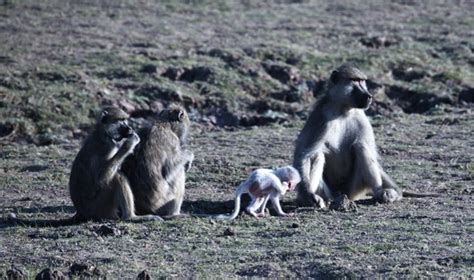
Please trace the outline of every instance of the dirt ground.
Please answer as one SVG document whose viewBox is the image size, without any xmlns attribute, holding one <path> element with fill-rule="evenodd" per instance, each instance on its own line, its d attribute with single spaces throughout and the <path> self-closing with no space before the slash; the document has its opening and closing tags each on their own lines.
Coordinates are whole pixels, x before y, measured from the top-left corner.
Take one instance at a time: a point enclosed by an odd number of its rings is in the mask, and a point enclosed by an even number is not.
<svg viewBox="0 0 474 280">
<path fill-rule="evenodd" d="M 134 125 L 139 126 L 168 104 L 178 102 L 186 107 L 193 121 L 189 144 L 197 158 L 187 177 L 187 188 L 183 212 L 193 214 L 232 212 L 234 188 L 255 168 L 280 166 L 291 163 L 294 142 L 312 105 L 322 91 L 330 71 L 345 61 L 356 63 L 369 75 L 369 86 L 375 94 L 375 102 L 369 110 L 384 168 L 403 189 L 418 192 L 436 192 L 442 196 L 434 198 L 407 198 L 390 205 L 374 204 L 369 199 L 358 201 L 356 209 L 348 212 L 297 207 L 293 202 L 295 193 L 286 197 L 282 208 L 297 215 L 291 218 L 270 217 L 256 220 L 244 214 L 233 222 L 217 222 L 202 218 L 189 218 L 163 222 L 134 223 L 116 222 L 91 223 L 57 228 L 20 227 L 0 221 L 0 280 L 14 273 L 33 277 L 47 267 L 65 274 L 113 278 L 134 278 L 145 269 L 152 278 L 225 278 L 248 277 L 289 278 L 474 278 L 473 164 L 474 140 L 474 22 L 472 1 L 288 1 L 33 1 L 0 0 L 0 216 L 12 212 L 27 218 L 64 218 L 74 214 L 67 187 L 71 164 L 102 105 L 116 105 L 131 113 Z"/>
</svg>

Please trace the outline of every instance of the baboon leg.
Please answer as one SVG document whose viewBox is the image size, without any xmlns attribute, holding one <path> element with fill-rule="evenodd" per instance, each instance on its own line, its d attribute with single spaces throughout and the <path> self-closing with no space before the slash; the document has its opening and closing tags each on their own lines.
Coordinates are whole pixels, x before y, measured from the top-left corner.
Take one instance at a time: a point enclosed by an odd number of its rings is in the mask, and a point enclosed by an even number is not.
<svg viewBox="0 0 474 280">
<path fill-rule="evenodd" d="M 323 180 L 323 175 L 325 160 L 323 153 L 318 153 L 315 157 L 311 159 L 307 159 L 303 160 L 302 165 L 300 171 L 302 178 L 302 182 L 300 185 L 297 198 L 300 204 L 313 206 L 315 204 L 322 208 L 326 207 L 325 200 L 318 194 L 324 193 L 321 189 L 326 187 L 326 186 Z"/>
<path fill-rule="evenodd" d="M 181 199 L 181 201 L 177 199 L 174 199 L 169 201 L 159 208 L 155 213 L 156 214 L 165 217 L 165 216 L 168 217 L 177 216 L 181 215 L 180 212 L 182 201 Z"/>
<path fill-rule="evenodd" d="M 264 215 L 265 217 L 265 209 L 269 199 L 270 199 L 270 195 L 267 195 L 264 200 L 262 204 L 258 210 L 257 208 L 257 214 L 263 217 Z"/>
<path fill-rule="evenodd" d="M 348 195 L 349 199 L 353 200 L 357 198 L 361 193 L 365 191 L 367 187 L 371 188 L 374 194 L 380 193 L 382 189 L 382 180 L 378 163 L 377 163 L 375 155 L 371 153 L 370 149 L 361 143 L 358 143 L 353 146 L 353 153 L 355 157 L 354 161 L 353 166 L 351 181 L 349 185 L 349 191 Z"/>
<path fill-rule="evenodd" d="M 131 220 L 135 215 L 134 208 L 135 210 L 135 205 L 133 195 L 127 179 L 123 176 L 121 174 L 117 174 L 113 183 L 114 191 L 115 205 L 117 205 L 120 214 L 120 218 L 127 220 Z"/>
<path fill-rule="evenodd" d="M 284 212 L 280 204 L 279 198 L 278 196 L 270 195 L 269 194 L 270 200 L 271 198 L 273 208 L 277 211 L 278 215 L 283 216 L 287 216 L 287 213 Z"/>
<path fill-rule="evenodd" d="M 118 172 L 113 183 L 114 191 L 115 205 L 117 205 L 119 210 L 120 216 L 123 220 L 136 221 L 134 222 L 149 221 L 154 221 L 163 220 L 159 216 L 153 215 L 143 215 L 137 216 L 135 213 L 135 206 L 133 194 L 127 179 L 121 174 Z"/>
<path fill-rule="evenodd" d="M 377 161 L 375 151 L 362 144 L 354 145 L 355 162 L 352 179 L 349 190 L 349 197 L 351 200 L 355 199 L 358 195 L 365 191 L 366 187 L 370 187 L 376 199 L 381 202 L 393 202 L 398 200 L 402 197 L 397 187 L 393 187 L 390 185 L 384 186 L 382 176 L 383 172 Z"/>
<path fill-rule="evenodd" d="M 246 209 L 248 213 L 257 218 L 259 218 L 259 216 L 256 212 L 258 208 L 259 209 L 261 207 L 265 200 L 264 197 L 256 197 L 251 199 L 253 200 L 251 201 L 249 206 Z"/>
</svg>

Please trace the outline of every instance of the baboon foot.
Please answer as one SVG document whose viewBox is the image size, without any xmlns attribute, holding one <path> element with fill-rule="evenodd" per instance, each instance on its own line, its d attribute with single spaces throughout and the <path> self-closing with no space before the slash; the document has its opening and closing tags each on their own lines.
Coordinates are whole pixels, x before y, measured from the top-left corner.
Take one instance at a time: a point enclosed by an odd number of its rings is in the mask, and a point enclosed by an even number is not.
<svg viewBox="0 0 474 280">
<path fill-rule="evenodd" d="M 304 196 L 298 196 L 297 201 L 297 202 L 299 206 L 308 207 L 315 207 L 321 209 L 322 209 L 326 208 L 326 204 L 323 198 L 320 196 L 316 194 L 308 194 L 303 197 Z"/>
<path fill-rule="evenodd" d="M 157 215 L 142 215 L 138 216 L 134 216 L 131 220 L 131 221 L 136 222 L 156 221 L 163 221 L 165 220 L 161 217 Z"/>
<path fill-rule="evenodd" d="M 378 196 L 376 196 L 377 201 L 383 203 L 392 203 L 396 201 L 398 201 L 402 199 L 402 194 L 396 190 L 391 188 L 389 189 L 385 189 L 380 191 Z"/>
</svg>

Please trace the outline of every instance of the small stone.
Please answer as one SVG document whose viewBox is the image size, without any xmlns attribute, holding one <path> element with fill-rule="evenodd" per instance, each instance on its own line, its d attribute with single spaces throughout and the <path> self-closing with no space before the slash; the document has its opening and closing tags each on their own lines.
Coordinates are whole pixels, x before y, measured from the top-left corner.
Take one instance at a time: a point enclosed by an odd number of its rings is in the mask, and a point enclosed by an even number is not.
<svg viewBox="0 0 474 280">
<path fill-rule="evenodd" d="M 233 236 L 235 235 L 235 231 L 231 228 L 230 227 L 228 228 L 224 231 L 224 236 Z"/>
<path fill-rule="evenodd" d="M 94 232 L 98 234 L 100 236 L 117 236 L 121 235 L 121 234 L 120 230 L 115 227 L 111 225 L 102 225 L 99 227 L 94 229 Z"/>
<path fill-rule="evenodd" d="M 154 74 L 158 72 L 158 67 L 156 65 L 152 64 L 146 64 L 141 68 L 140 72 L 150 74 Z"/>
</svg>

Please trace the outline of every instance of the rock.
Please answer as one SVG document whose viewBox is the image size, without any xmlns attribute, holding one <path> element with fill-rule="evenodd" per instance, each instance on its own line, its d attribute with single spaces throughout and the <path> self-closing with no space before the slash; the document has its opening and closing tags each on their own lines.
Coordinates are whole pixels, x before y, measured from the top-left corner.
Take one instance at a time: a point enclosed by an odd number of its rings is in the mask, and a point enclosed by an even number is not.
<svg viewBox="0 0 474 280">
<path fill-rule="evenodd" d="M 184 68 L 180 68 L 170 67 L 161 75 L 168 78 L 172 80 L 179 80 L 188 82 L 201 81 L 208 81 L 213 72 L 211 68 L 204 66 L 197 66 L 190 68 L 186 67 Z"/>
<path fill-rule="evenodd" d="M 150 74 L 154 74 L 158 73 L 158 67 L 156 65 L 152 64 L 144 64 L 140 70 L 140 72 Z"/>
<path fill-rule="evenodd" d="M 294 84 L 300 80 L 300 76 L 299 71 L 297 68 L 290 66 L 282 64 L 270 63 L 263 63 L 263 67 L 266 71 L 272 78 L 277 80 L 285 84 Z"/>
<path fill-rule="evenodd" d="M 385 88 L 385 94 L 397 105 L 402 108 L 405 113 L 423 113 L 431 109 L 440 104 L 449 104 L 451 105 L 455 103 L 452 96 L 440 96 L 430 93 L 419 92 L 415 91 L 399 86 L 390 86 Z"/>
<path fill-rule="evenodd" d="M 307 80 L 306 83 L 307 86 L 310 91 L 312 92 L 313 96 L 314 97 L 318 97 L 318 96 L 323 94 L 325 89 L 326 81 L 324 80 Z"/>
<path fill-rule="evenodd" d="M 163 76 L 169 79 L 174 80 L 178 80 L 180 77 L 184 72 L 185 71 L 184 68 L 179 68 L 171 67 L 167 69 L 166 70 L 166 71 L 162 73 L 161 77 L 162 76 Z"/>
<path fill-rule="evenodd" d="M 290 89 L 275 93 L 271 94 L 271 97 L 282 101 L 291 103 L 294 102 L 308 102 L 312 100 L 313 94 L 312 90 L 309 88 L 307 83 L 305 82 L 299 82 L 298 84 L 290 86 Z"/>
<path fill-rule="evenodd" d="M 364 46 L 372 48 L 388 47 L 394 45 L 398 44 L 400 40 L 396 38 L 392 38 L 384 36 L 374 36 L 372 37 L 368 37 L 360 39 L 360 41 Z"/>
<path fill-rule="evenodd" d="M 352 212 L 357 210 L 357 205 L 352 201 L 348 199 L 347 195 L 343 194 L 345 195 L 341 195 L 331 202 L 329 208 L 331 210 L 333 210 L 345 212 Z"/>
<path fill-rule="evenodd" d="M 469 103 L 474 103 L 474 88 L 471 88 L 469 87 L 460 92 L 460 93 L 458 97 L 458 101 L 460 102 Z"/>
<path fill-rule="evenodd" d="M 230 228 L 226 228 L 223 234 L 225 236 L 234 236 L 235 234 L 235 232 L 232 228 L 228 227 Z"/>
<path fill-rule="evenodd" d="M 118 107 L 124 110 L 125 112 L 130 113 L 136 110 L 136 106 L 131 102 L 127 99 L 126 98 L 122 98 L 117 101 L 117 102 Z"/>
<path fill-rule="evenodd" d="M 213 72 L 211 68 L 204 66 L 198 66 L 190 69 L 186 69 L 183 73 L 179 78 L 179 80 L 186 81 L 186 82 L 203 81 L 207 81 L 209 80 L 211 75 L 213 75 Z"/>
<path fill-rule="evenodd" d="M 392 70 L 392 75 L 393 75 L 395 79 L 409 82 L 415 80 L 421 79 L 430 75 L 427 72 L 417 68 L 408 66 L 400 66 Z"/>
<path fill-rule="evenodd" d="M 46 268 L 36 275 L 35 280 L 65 280 L 66 278 L 64 274 L 60 271 L 56 270 L 52 271 L 51 270 L 50 268 Z"/>
<path fill-rule="evenodd" d="M 278 275 L 282 274 L 281 273 L 281 268 L 277 265 L 273 263 L 267 263 L 265 264 L 246 267 L 236 273 L 241 276 L 262 278 L 260 277 L 269 278 L 278 278 Z"/>
<path fill-rule="evenodd" d="M 94 227 L 93 230 L 97 235 L 102 236 L 117 236 L 121 235 L 121 231 L 114 226 L 112 225 L 102 225 L 99 227 Z"/>
<path fill-rule="evenodd" d="M 159 85 L 153 84 L 145 84 L 136 91 L 135 94 L 147 97 L 151 100 L 163 100 L 175 102 L 182 102 L 183 100 L 182 94 L 180 91 L 173 89 L 168 88 L 164 88 Z"/>
<path fill-rule="evenodd" d="M 7 279 L 10 280 L 20 280 L 27 279 L 27 275 L 21 270 L 15 266 L 13 264 L 10 269 L 6 271 Z"/>
<path fill-rule="evenodd" d="M 152 279 L 149 273 L 145 270 L 144 270 L 137 276 L 136 280 L 150 280 Z"/>
<path fill-rule="evenodd" d="M 239 60 L 240 62 L 241 57 L 238 53 L 230 51 L 231 50 L 226 50 L 215 48 L 210 50 L 207 54 L 212 57 L 217 57 L 219 58 L 230 65 L 234 67 L 236 67 L 240 65 Z"/>
<path fill-rule="evenodd" d="M 88 277 L 92 277 L 96 278 L 103 277 L 106 275 L 103 273 L 97 268 L 91 265 L 82 263 L 74 263 L 70 268 L 70 275 L 73 276 Z"/>
<path fill-rule="evenodd" d="M 19 171 L 24 172 L 40 172 L 48 169 L 50 167 L 46 165 L 29 165 L 24 167 Z"/>
</svg>

